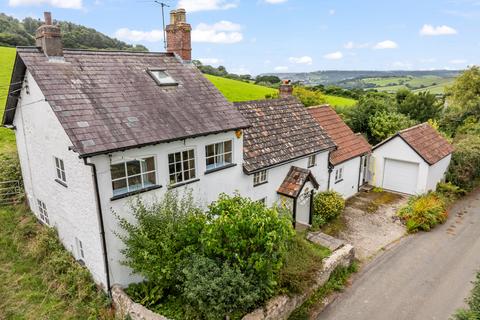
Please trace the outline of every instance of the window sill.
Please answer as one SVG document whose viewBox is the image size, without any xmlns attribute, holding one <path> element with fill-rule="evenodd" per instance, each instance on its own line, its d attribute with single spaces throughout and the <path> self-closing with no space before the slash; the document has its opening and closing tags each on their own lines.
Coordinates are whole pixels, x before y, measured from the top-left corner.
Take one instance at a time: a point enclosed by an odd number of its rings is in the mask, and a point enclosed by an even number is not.
<svg viewBox="0 0 480 320">
<path fill-rule="evenodd" d="M 168 189 L 172 189 L 186 185 L 197 182 L 201 179 L 198 178 L 196 179 L 195 179 L 179 183 L 172 185 L 169 186 Z"/>
<path fill-rule="evenodd" d="M 256 184 L 254 184 L 254 187 L 260 186 L 268 183 L 268 181 L 266 181 Z"/>
<path fill-rule="evenodd" d="M 335 181 L 335 184 L 342 182 L 343 182 L 343 179 L 342 179 Z"/>
<path fill-rule="evenodd" d="M 66 188 L 68 188 L 67 184 L 64 182 L 58 179 L 54 179 L 54 181 Z"/>
<path fill-rule="evenodd" d="M 158 189 L 162 187 L 161 185 L 154 185 L 156 186 L 152 186 L 137 190 L 114 196 L 111 198 L 109 199 L 112 201 L 128 197 L 135 195 L 153 190 Z"/>
<path fill-rule="evenodd" d="M 316 164 L 311 165 L 307 166 L 307 168 L 311 168 L 316 166 Z"/>
<path fill-rule="evenodd" d="M 209 170 L 206 170 L 204 173 L 205 175 L 208 174 L 219 171 L 225 169 L 233 167 L 237 165 L 236 163 L 232 163 L 232 164 L 225 165 L 221 167 L 214 168 Z"/>
</svg>

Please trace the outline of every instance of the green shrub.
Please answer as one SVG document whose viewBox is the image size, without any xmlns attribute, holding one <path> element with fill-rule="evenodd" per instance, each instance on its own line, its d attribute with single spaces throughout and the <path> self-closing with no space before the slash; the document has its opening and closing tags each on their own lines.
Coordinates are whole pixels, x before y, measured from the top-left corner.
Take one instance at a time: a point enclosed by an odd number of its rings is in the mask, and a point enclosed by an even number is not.
<svg viewBox="0 0 480 320">
<path fill-rule="evenodd" d="M 282 265 L 290 241 L 295 234 L 290 220 L 285 215 L 279 215 L 275 208 L 268 208 L 260 203 L 238 195 L 232 196 L 222 194 L 217 201 L 209 205 L 209 222 L 205 227 L 201 236 L 201 242 L 206 256 L 215 259 L 219 259 L 228 263 L 234 267 L 238 267 L 245 275 L 253 277 L 261 291 L 263 298 L 271 296 L 277 286 L 278 273 Z"/>
<path fill-rule="evenodd" d="M 463 189 L 470 190 L 476 186 L 480 177 L 480 136 L 470 135 L 462 136 L 460 140 L 454 142 L 454 146 L 455 150 L 452 155 L 452 159 L 447 174 L 447 180 Z"/>
<path fill-rule="evenodd" d="M 137 223 L 133 223 L 126 219 L 118 217 L 121 228 L 126 232 L 118 235 L 125 244 L 125 248 L 122 252 L 125 257 L 124 264 L 131 268 L 134 272 L 143 276 L 149 281 L 166 290 L 175 286 L 178 282 L 177 276 L 179 265 L 186 257 L 199 250 L 199 238 L 205 223 L 205 216 L 201 210 L 196 207 L 191 194 L 187 194 L 180 198 L 176 192 L 168 191 L 162 200 L 149 206 L 137 199 L 132 205 L 132 213 Z"/>
<path fill-rule="evenodd" d="M 239 318 L 247 312 L 259 302 L 261 295 L 260 289 L 250 278 L 246 276 L 237 268 L 233 267 L 226 263 L 221 263 L 212 259 L 199 255 L 193 255 L 187 262 L 181 272 L 184 279 L 182 283 L 182 296 L 187 305 L 187 317 L 199 319 L 223 319 L 228 315 L 230 319 Z"/>
<path fill-rule="evenodd" d="M 345 201 L 339 193 L 332 191 L 326 191 L 315 194 L 313 202 L 314 206 L 312 224 L 315 229 L 324 225 L 328 222 L 339 216 L 343 211 L 345 207 Z"/>
<path fill-rule="evenodd" d="M 330 250 L 316 245 L 305 239 L 304 234 L 298 233 L 290 245 L 286 257 L 285 262 L 280 271 L 279 282 L 280 287 L 290 293 L 299 293 L 304 291 L 311 285 L 316 273 L 321 269 L 323 257 L 324 258 L 329 255 Z"/>
<path fill-rule="evenodd" d="M 443 197 L 448 202 L 452 202 L 457 199 L 465 195 L 466 191 L 455 185 L 450 182 L 442 182 L 437 184 L 436 192 Z"/>
<path fill-rule="evenodd" d="M 152 308 L 159 304 L 164 296 L 164 288 L 155 284 L 151 282 L 147 282 L 134 283 L 129 285 L 124 291 L 130 296 L 130 298 L 134 301 L 143 305 L 148 308 Z"/>
<path fill-rule="evenodd" d="M 403 207 L 399 210 L 398 215 L 406 222 L 407 231 L 413 233 L 421 230 L 424 231 L 428 231 L 436 225 L 440 223 L 444 223 L 448 219 L 448 214 L 446 210 L 446 206 L 444 200 L 437 194 L 433 192 L 424 195 L 413 197 L 409 200 L 407 205 Z"/>
<path fill-rule="evenodd" d="M 318 91 L 311 90 L 304 87 L 299 86 L 295 86 L 293 90 L 293 95 L 299 99 L 306 107 L 319 105 L 323 104 L 327 102 L 325 96 L 322 92 Z"/>
<path fill-rule="evenodd" d="M 476 320 L 480 319 L 480 272 L 476 275 L 476 280 L 474 283 L 474 287 L 472 290 L 471 295 L 466 301 L 468 305 L 468 309 L 464 309 L 458 310 L 455 316 L 455 320 Z"/>
</svg>

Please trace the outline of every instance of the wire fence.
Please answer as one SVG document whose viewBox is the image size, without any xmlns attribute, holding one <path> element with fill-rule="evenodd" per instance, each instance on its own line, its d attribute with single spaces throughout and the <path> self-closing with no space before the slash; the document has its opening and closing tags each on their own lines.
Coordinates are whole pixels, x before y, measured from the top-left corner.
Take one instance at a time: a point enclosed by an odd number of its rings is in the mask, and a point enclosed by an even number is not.
<svg viewBox="0 0 480 320">
<path fill-rule="evenodd" d="M 10 181 L 0 181 L 0 206 L 7 205 L 13 205 L 21 203 L 24 195 L 22 186 L 20 180 L 12 180 Z"/>
</svg>

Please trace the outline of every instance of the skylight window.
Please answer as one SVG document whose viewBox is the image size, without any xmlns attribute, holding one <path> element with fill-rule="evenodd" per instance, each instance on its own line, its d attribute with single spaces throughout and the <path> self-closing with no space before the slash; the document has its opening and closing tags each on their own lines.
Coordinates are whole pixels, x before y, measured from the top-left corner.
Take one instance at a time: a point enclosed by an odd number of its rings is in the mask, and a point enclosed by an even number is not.
<svg viewBox="0 0 480 320">
<path fill-rule="evenodd" d="M 148 70 L 148 72 L 157 83 L 158 85 L 163 86 L 175 85 L 179 84 L 165 71 L 163 70 Z"/>
</svg>

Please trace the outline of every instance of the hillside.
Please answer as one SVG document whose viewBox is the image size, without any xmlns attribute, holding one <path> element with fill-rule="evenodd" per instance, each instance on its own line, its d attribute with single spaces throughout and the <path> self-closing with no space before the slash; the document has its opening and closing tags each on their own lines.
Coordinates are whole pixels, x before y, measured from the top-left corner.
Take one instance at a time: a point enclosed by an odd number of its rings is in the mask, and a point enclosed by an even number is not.
<svg viewBox="0 0 480 320">
<path fill-rule="evenodd" d="M 264 99 L 266 95 L 278 93 L 278 90 L 271 88 L 258 85 L 251 83 L 214 76 L 212 75 L 204 74 L 204 76 L 212 82 L 228 100 L 233 102 L 253 100 Z M 334 106 L 353 106 L 356 102 L 355 100 L 341 97 L 325 95 L 328 103 Z"/>
<path fill-rule="evenodd" d="M 15 57 L 15 49 L 11 48 L 0 47 L 0 61 L 2 62 L 0 65 L 0 119 L 3 119 L 3 114 L 10 81 L 11 73 Z M 5 128 L 0 128 L 0 154 L 8 152 L 15 152 L 15 137 L 13 131 Z"/>
<path fill-rule="evenodd" d="M 133 46 L 108 36 L 91 28 L 65 21 L 53 21 L 61 26 L 64 48 L 91 49 L 149 51 L 146 47 L 139 45 Z M 36 30 L 42 23 L 40 20 L 27 17 L 21 21 L 6 15 L 0 12 L 0 46 L 8 46 L 10 47 L 34 45 L 35 41 L 34 36 Z"/>
</svg>

